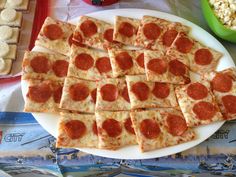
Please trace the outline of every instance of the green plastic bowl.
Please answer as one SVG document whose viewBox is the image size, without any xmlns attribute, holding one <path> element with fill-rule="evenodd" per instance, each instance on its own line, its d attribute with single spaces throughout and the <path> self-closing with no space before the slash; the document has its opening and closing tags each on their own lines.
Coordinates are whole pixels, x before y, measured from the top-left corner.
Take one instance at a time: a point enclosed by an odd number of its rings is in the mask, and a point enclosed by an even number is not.
<svg viewBox="0 0 236 177">
<path fill-rule="evenodd" d="M 232 30 L 224 26 L 221 22 L 216 16 L 213 9 L 210 5 L 208 0 L 201 0 L 201 6 L 203 13 L 204 16 L 208 24 L 208 25 L 215 34 L 219 37 L 223 39 L 231 42 L 236 43 L 236 30 Z"/>
</svg>

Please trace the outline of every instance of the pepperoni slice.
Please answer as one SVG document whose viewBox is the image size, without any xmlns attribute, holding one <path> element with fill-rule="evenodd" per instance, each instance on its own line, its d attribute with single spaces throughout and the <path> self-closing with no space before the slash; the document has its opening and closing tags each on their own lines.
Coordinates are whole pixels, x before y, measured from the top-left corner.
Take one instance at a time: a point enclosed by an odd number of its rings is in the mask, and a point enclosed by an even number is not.
<svg viewBox="0 0 236 177">
<path fill-rule="evenodd" d="M 109 136 L 114 138 L 118 136 L 122 133 L 122 128 L 120 124 L 117 120 L 111 118 L 106 120 L 102 123 L 102 128 L 105 130 L 108 135 Z"/>
<path fill-rule="evenodd" d="M 194 59 L 196 63 L 196 64 L 203 65 L 208 65 L 212 62 L 213 58 L 213 56 L 211 52 L 207 49 L 200 49 L 196 51 L 194 55 Z"/>
<path fill-rule="evenodd" d="M 87 20 L 83 22 L 80 26 L 80 28 L 83 33 L 85 37 L 90 37 L 96 34 L 98 30 L 96 25 L 93 21 L 89 20 Z"/>
<path fill-rule="evenodd" d="M 95 88 L 91 93 L 92 102 L 95 104 L 96 103 L 97 89 Z"/>
<path fill-rule="evenodd" d="M 32 100 L 38 103 L 44 103 L 51 97 L 52 93 L 52 91 L 49 85 L 45 83 L 43 83 L 38 85 L 32 86 L 31 87 L 30 85 L 29 90 L 27 94 L 27 98 L 28 97 Z"/>
<path fill-rule="evenodd" d="M 230 95 L 225 95 L 227 96 L 223 96 L 222 99 L 223 104 L 226 110 L 226 112 L 230 113 L 231 114 L 236 114 L 236 96 Z"/>
<path fill-rule="evenodd" d="M 98 130 L 96 121 L 94 121 L 92 127 L 93 133 L 96 135 L 98 135 Z"/>
<path fill-rule="evenodd" d="M 187 93 L 189 97 L 190 96 L 192 99 L 196 100 L 199 100 L 204 98 L 207 97 L 208 93 L 208 89 L 203 84 L 199 83 L 193 83 L 189 85 L 187 89 Z"/>
<path fill-rule="evenodd" d="M 185 119 L 182 117 L 177 115 L 171 114 L 169 114 L 166 119 L 168 128 L 168 132 L 174 136 L 179 136 L 183 134 L 187 129 L 187 125 Z"/>
<path fill-rule="evenodd" d="M 50 62 L 49 61 L 46 57 L 42 56 L 38 56 L 34 57 L 30 62 L 30 65 L 34 71 L 34 72 L 39 73 L 47 73 L 51 68 Z"/>
<path fill-rule="evenodd" d="M 135 95 L 138 100 L 143 101 L 147 100 L 149 96 L 149 91 L 150 93 L 149 87 L 143 82 L 136 82 L 136 83 L 132 85 L 131 90 Z"/>
<path fill-rule="evenodd" d="M 130 134 L 134 134 L 135 136 L 135 133 L 132 122 L 130 117 L 126 119 L 124 123 L 124 126 L 128 133 L 129 132 Z"/>
<path fill-rule="evenodd" d="M 122 22 L 119 27 L 118 32 L 123 35 L 127 37 L 132 37 L 135 33 L 136 35 L 136 30 L 134 26 L 131 24 L 127 22 Z"/>
<path fill-rule="evenodd" d="M 173 30 L 168 30 L 164 33 L 162 37 L 163 43 L 165 46 L 170 47 L 173 42 L 177 36 L 178 32 L 176 30 L 172 29 Z"/>
<path fill-rule="evenodd" d="M 55 24 L 50 24 L 48 25 L 43 28 L 43 33 L 48 39 L 53 40 L 59 39 L 63 37 L 63 31 L 59 25 Z"/>
<path fill-rule="evenodd" d="M 155 40 L 159 37 L 161 33 L 161 29 L 157 24 L 153 23 L 147 23 L 149 24 L 145 24 L 143 28 L 143 33 L 147 39 L 151 40 Z"/>
<path fill-rule="evenodd" d="M 140 67 L 144 68 L 144 53 L 141 53 L 136 59 L 137 62 Z"/>
<path fill-rule="evenodd" d="M 116 61 L 118 65 L 122 70 L 126 70 L 130 69 L 133 65 L 132 57 L 127 53 L 129 52 L 122 52 L 118 54 L 117 55 L 115 58 Z"/>
<path fill-rule="evenodd" d="M 102 86 L 100 90 L 101 96 L 103 100 L 111 102 L 115 101 L 118 97 L 118 90 L 116 86 L 112 84 L 107 84 L 103 86 Z"/>
<path fill-rule="evenodd" d="M 82 35 L 78 32 L 75 32 L 73 35 L 74 40 L 75 40 L 80 43 L 84 42 L 83 41 Z"/>
<path fill-rule="evenodd" d="M 86 128 L 87 129 L 85 125 L 82 121 L 78 120 L 70 120 L 70 121 L 65 123 L 64 125 L 64 129 L 67 135 L 72 139 L 79 139 L 85 135 L 86 132 Z"/>
<path fill-rule="evenodd" d="M 208 120 L 213 118 L 216 113 L 216 109 L 215 107 L 212 103 L 203 101 L 201 101 L 197 103 L 193 106 L 193 111 L 196 115 L 198 119 L 203 120 Z"/>
<path fill-rule="evenodd" d="M 229 75 L 222 73 L 217 73 L 213 79 L 211 83 L 213 90 L 215 90 L 221 92 L 227 92 L 231 90 L 232 86 L 232 79 Z"/>
<path fill-rule="evenodd" d="M 184 76 L 186 72 L 186 67 L 183 63 L 176 59 L 173 60 L 172 60 L 168 63 L 169 67 L 169 70 L 173 75 L 178 76 Z"/>
<path fill-rule="evenodd" d="M 140 124 L 140 130 L 143 135 L 147 138 L 149 139 L 153 139 L 157 138 L 160 134 L 161 132 L 160 128 L 158 124 L 155 120 L 151 119 L 144 119 Z"/>
<path fill-rule="evenodd" d="M 81 101 L 86 99 L 89 95 L 89 88 L 85 85 L 81 83 L 76 83 L 78 84 L 71 85 L 69 89 L 69 94 L 72 100 L 77 101 Z"/>
<path fill-rule="evenodd" d="M 161 59 L 155 58 L 157 59 L 154 59 L 150 60 L 147 64 L 147 68 L 152 71 L 158 74 L 162 74 L 166 72 L 167 70 L 167 65 L 166 61 L 165 61 Z"/>
<path fill-rule="evenodd" d="M 75 59 L 75 66 L 79 69 L 86 71 L 92 67 L 93 67 L 94 63 L 94 59 L 88 54 L 84 53 L 80 53 L 82 54 L 77 55 Z"/>
<path fill-rule="evenodd" d="M 152 93 L 153 93 L 155 97 L 162 99 L 166 98 L 166 96 L 167 98 L 170 92 L 170 89 L 168 85 L 168 84 L 165 83 L 155 82 L 154 89 L 153 87 Z"/>
<path fill-rule="evenodd" d="M 105 37 L 103 38 L 109 42 L 113 42 L 113 34 L 114 30 L 112 29 L 107 29 L 104 33 L 103 37 Z"/>
<path fill-rule="evenodd" d="M 59 85 L 54 89 L 53 94 L 53 98 L 55 103 L 60 103 L 61 98 L 62 94 L 62 91 L 63 87 Z"/>
<path fill-rule="evenodd" d="M 126 85 L 123 89 L 121 94 L 124 99 L 128 102 L 130 103 L 130 100 L 127 87 Z"/>
<path fill-rule="evenodd" d="M 97 59 L 95 65 L 99 72 L 102 73 L 106 73 L 110 71 L 111 71 L 112 68 L 111 67 L 110 59 L 107 57 L 101 57 Z"/>
<path fill-rule="evenodd" d="M 193 46 L 194 45 L 192 41 L 186 37 L 182 36 L 178 38 L 175 43 L 176 46 L 178 51 L 182 53 L 186 53 L 190 52 Z"/>
<path fill-rule="evenodd" d="M 73 44 L 80 47 L 85 47 L 85 45 L 81 43 L 82 42 L 82 36 L 81 39 L 80 39 L 76 40 L 74 36 L 75 36 L 75 34 L 73 35 L 72 33 L 68 40 L 69 46 L 71 46 Z M 77 38 L 79 38 L 78 35 Z M 80 40 L 81 40 L 81 42 L 79 42 Z"/>
<path fill-rule="evenodd" d="M 57 60 L 53 63 L 52 68 L 56 76 L 61 77 L 65 77 L 67 74 L 69 63 L 67 61 L 63 60 Z"/>
</svg>

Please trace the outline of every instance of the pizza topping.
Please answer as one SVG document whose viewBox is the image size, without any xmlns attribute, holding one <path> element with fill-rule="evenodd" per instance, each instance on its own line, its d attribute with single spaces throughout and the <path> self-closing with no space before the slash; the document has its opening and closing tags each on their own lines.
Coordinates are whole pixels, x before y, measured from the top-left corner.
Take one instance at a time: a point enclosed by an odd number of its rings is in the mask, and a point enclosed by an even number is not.
<svg viewBox="0 0 236 177">
<path fill-rule="evenodd" d="M 116 86 L 112 84 L 105 84 L 107 85 L 103 85 L 101 88 L 100 93 L 101 91 L 101 96 L 103 100 L 111 102 L 115 101 L 118 97 L 118 90 Z"/>
<path fill-rule="evenodd" d="M 85 45 L 81 43 L 82 42 L 82 36 L 81 39 L 78 40 L 76 40 L 74 36 L 76 35 L 71 34 L 71 35 L 68 40 L 69 46 L 71 46 L 73 44 L 80 47 L 85 47 Z M 80 40 L 81 40 L 81 42 L 79 42 Z"/>
<path fill-rule="evenodd" d="M 199 83 L 193 83 L 189 85 L 187 89 L 187 92 L 188 96 L 195 100 L 199 100 L 204 98 L 207 97 L 208 93 L 208 89 L 203 84 Z"/>
<path fill-rule="evenodd" d="M 134 26 L 131 24 L 127 22 L 122 22 L 119 27 L 118 32 L 123 35 L 127 37 L 132 37 L 135 33 L 136 35 L 136 30 Z"/>
<path fill-rule="evenodd" d="M 102 128 L 105 130 L 109 137 L 115 138 L 115 137 L 119 136 L 122 132 L 122 128 L 120 124 L 117 120 L 111 118 L 106 120 L 102 123 Z"/>
<path fill-rule="evenodd" d="M 53 94 L 53 98 L 55 103 L 60 103 L 61 98 L 62 94 L 62 91 L 63 87 L 59 85 L 54 89 Z"/>
<path fill-rule="evenodd" d="M 52 91 L 49 84 L 45 83 L 43 83 L 38 85 L 32 86 L 30 86 L 28 91 L 27 96 L 28 97 L 32 100 L 38 103 L 44 103 L 51 97 L 52 93 Z"/>
<path fill-rule="evenodd" d="M 149 96 L 149 91 L 150 93 L 149 87 L 143 82 L 137 82 L 133 84 L 131 88 L 131 90 L 135 95 L 138 100 L 143 101 L 147 100 Z"/>
<path fill-rule="evenodd" d="M 97 59 L 95 65 L 99 72 L 102 73 L 106 73 L 110 71 L 111 71 L 112 68 L 111 67 L 110 58 L 106 57 L 101 57 Z"/>
<path fill-rule="evenodd" d="M 169 67 L 169 70 L 173 75 L 178 76 L 184 76 L 186 72 L 186 67 L 183 63 L 176 59 L 173 60 L 172 60 L 168 63 Z"/>
<path fill-rule="evenodd" d="M 96 34 L 98 30 L 96 25 L 93 21 L 89 20 L 85 20 L 80 26 L 80 29 L 83 33 L 85 37 L 91 37 L 95 34 Z"/>
<path fill-rule="evenodd" d="M 75 66 L 79 69 L 86 71 L 92 67 L 93 67 L 94 63 L 94 59 L 90 55 L 85 53 L 80 53 L 82 54 L 77 55 L 75 59 Z"/>
<path fill-rule="evenodd" d="M 143 135 L 147 138 L 149 139 L 153 139 L 157 138 L 160 134 L 161 132 L 160 128 L 158 124 L 155 120 L 151 119 L 144 119 L 140 124 L 140 130 Z"/>
<path fill-rule="evenodd" d="M 130 117 L 126 119 L 124 123 L 124 126 L 127 131 L 128 132 L 134 135 L 135 135 L 135 133 L 132 122 Z"/>
<path fill-rule="evenodd" d="M 223 104 L 226 110 L 226 112 L 230 113 L 231 114 L 236 114 L 236 96 L 230 95 L 225 95 L 227 96 L 223 96 L 222 99 Z"/>
<path fill-rule="evenodd" d="M 53 63 L 52 68 L 56 76 L 61 77 L 65 77 L 67 74 L 69 63 L 67 61 L 63 60 L 57 60 Z"/>
<path fill-rule="evenodd" d="M 75 32 L 73 35 L 73 39 L 80 43 L 84 42 L 83 41 L 82 35 L 78 32 Z"/>
<path fill-rule="evenodd" d="M 123 89 L 121 94 L 124 99 L 128 102 L 130 103 L 130 98 L 129 98 L 127 86 L 126 85 Z"/>
<path fill-rule="evenodd" d="M 208 65 L 212 62 L 213 58 L 213 56 L 211 52 L 210 53 L 209 49 L 203 49 L 205 48 L 201 49 L 200 49 L 195 52 L 194 57 L 194 61 L 195 59 L 196 64 L 203 65 Z"/>
<path fill-rule="evenodd" d="M 137 62 L 140 67 L 144 68 L 144 53 L 141 53 L 136 59 Z"/>
<path fill-rule="evenodd" d="M 44 56 L 37 56 L 35 57 L 30 61 L 30 65 L 34 71 L 34 72 L 39 73 L 47 73 L 51 68 L 50 62 L 49 62 L 48 58 L 47 58 Z"/>
<path fill-rule="evenodd" d="M 178 51 L 182 53 L 186 53 L 190 52 L 193 46 L 194 45 L 192 41 L 186 37 L 182 36 L 178 38 L 175 43 L 176 46 Z"/>
<path fill-rule="evenodd" d="M 156 58 L 151 60 L 147 63 L 147 68 L 152 71 L 158 74 L 162 74 L 166 72 L 167 70 L 167 65 L 166 61 L 165 61 L 161 59 Z"/>
<path fill-rule="evenodd" d="M 145 24 L 143 28 L 143 33 L 147 39 L 151 40 L 155 40 L 159 37 L 161 33 L 161 29 L 157 24 L 153 23 L 147 23 L 149 24 Z"/>
<path fill-rule="evenodd" d="M 127 53 L 129 52 L 120 52 L 115 58 L 116 61 L 118 65 L 122 70 L 126 70 L 130 69 L 133 65 L 132 57 Z"/>
<path fill-rule="evenodd" d="M 168 132 L 174 136 L 181 136 L 187 129 L 187 125 L 185 120 L 182 116 L 171 114 L 169 114 L 166 119 L 168 128 Z"/>
<path fill-rule="evenodd" d="M 168 30 L 164 33 L 162 37 L 163 43 L 165 46 L 170 47 L 173 42 L 175 39 L 178 33 L 176 30 L 172 29 L 173 30 Z"/>
<path fill-rule="evenodd" d="M 57 24 L 50 24 L 46 26 L 43 28 L 43 33 L 47 38 L 51 40 L 55 40 L 59 39 L 63 37 L 63 31 L 59 25 Z"/>
<path fill-rule="evenodd" d="M 103 37 L 105 37 L 103 38 L 109 42 L 113 42 L 113 31 L 115 30 L 111 29 L 107 29 L 104 33 Z"/>
<path fill-rule="evenodd" d="M 85 125 L 82 121 L 78 120 L 71 120 L 67 122 L 64 125 L 64 129 L 67 135 L 72 139 L 79 139 L 85 135 L 86 131 L 86 129 L 87 129 Z"/>
<path fill-rule="evenodd" d="M 215 90 L 221 92 L 227 92 L 231 90 L 232 86 L 233 82 L 232 84 L 232 79 L 229 75 L 222 73 L 217 73 L 213 79 L 211 83 L 212 85 L 213 90 Z"/>
<path fill-rule="evenodd" d="M 76 83 L 78 84 L 71 85 L 69 89 L 69 94 L 72 100 L 77 101 L 82 101 L 86 99 L 89 95 L 89 88 L 85 85 L 81 83 Z"/>
<path fill-rule="evenodd" d="M 169 85 L 165 83 L 155 82 L 154 89 L 153 87 L 152 93 L 153 93 L 155 97 L 162 99 L 163 99 L 169 96 L 170 90 Z"/>
<path fill-rule="evenodd" d="M 93 133 L 96 135 L 98 135 L 98 130 L 96 121 L 94 121 L 92 127 Z"/>
<path fill-rule="evenodd" d="M 197 103 L 193 106 L 193 111 L 196 115 L 198 119 L 203 120 L 208 120 L 213 118 L 216 113 L 216 108 L 212 103 L 203 101 L 201 101 Z"/>
<path fill-rule="evenodd" d="M 91 93 L 92 102 L 95 104 L 96 103 L 97 89 L 95 88 Z"/>
</svg>

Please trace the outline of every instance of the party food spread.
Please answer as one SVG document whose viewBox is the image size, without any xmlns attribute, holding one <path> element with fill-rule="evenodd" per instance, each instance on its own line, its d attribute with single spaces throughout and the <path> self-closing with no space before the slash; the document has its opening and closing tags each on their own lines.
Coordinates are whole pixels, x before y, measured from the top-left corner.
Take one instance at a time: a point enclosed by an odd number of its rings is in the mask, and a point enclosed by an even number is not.
<svg viewBox="0 0 236 177">
<path fill-rule="evenodd" d="M 42 46 L 59 54 L 53 54 L 31 51 L 25 53 L 23 64 L 23 79 L 29 83 L 25 102 L 25 111 L 32 112 L 53 112 L 61 115 L 58 131 L 57 147 L 71 147 L 75 148 L 88 147 L 116 150 L 125 146 L 138 144 L 142 152 L 144 152 L 175 145 L 196 139 L 197 135 L 192 127 L 235 118 L 236 111 L 235 96 L 235 83 L 236 73 L 234 67 L 221 72 L 215 71 L 222 54 L 202 44 L 188 34 L 190 28 L 180 23 L 169 21 L 155 17 L 144 16 L 142 20 L 118 16 L 114 19 L 115 25 L 90 17 L 82 16 L 76 27 L 68 23 L 56 20 L 48 17 L 43 25 L 35 45 Z M 201 76 L 201 81 L 191 81 L 189 70 Z M 142 48 L 129 49 L 127 45 Z"/>
</svg>

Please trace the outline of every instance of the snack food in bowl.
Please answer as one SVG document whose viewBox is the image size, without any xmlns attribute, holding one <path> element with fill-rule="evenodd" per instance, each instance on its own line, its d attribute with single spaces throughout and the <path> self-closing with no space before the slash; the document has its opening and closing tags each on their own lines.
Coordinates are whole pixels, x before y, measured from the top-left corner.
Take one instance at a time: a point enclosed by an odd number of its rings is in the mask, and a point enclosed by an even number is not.
<svg viewBox="0 0 236 177">
<path fill-rule="evenodd" d="M 226 40 L 231 42 L 236 43 L 236 23 L 235 19 L 236 19 L 234 6 L 230 0 L 225 1 L 225 4 L 223 1 L 211 0 L 201 0 L 201 5 L 204 16 L 209 26 L 214 33 L 219 37 Z M 215 5 L 210 5 L 213 4 Z"/>
</svg>

